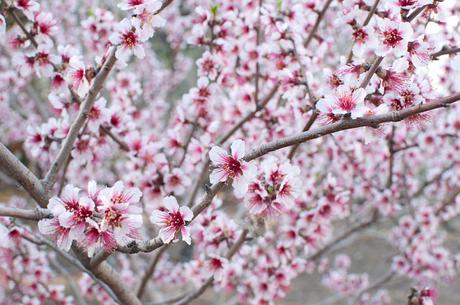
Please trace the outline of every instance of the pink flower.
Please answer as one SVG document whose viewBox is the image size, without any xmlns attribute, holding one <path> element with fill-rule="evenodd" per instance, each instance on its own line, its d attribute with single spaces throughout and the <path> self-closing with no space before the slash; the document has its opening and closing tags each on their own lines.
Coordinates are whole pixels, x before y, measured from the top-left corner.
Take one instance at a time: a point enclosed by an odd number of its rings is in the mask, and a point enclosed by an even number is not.
<svg viewBox="0 0 460 305">
<path fill-rule="evenodd" d="M 249 185 L 248 198 L 249 213 L 265 217 L 270 217 L 285 211 L 293 205 L 293 200 L 297 197 L 300 169 L 288 163 L 279 162 L 276 157 L 271 156 L 264 160 L 260 166 L 262 172 L 258 175 L 256 180 Z"/>
<path fill-rule="evenodd" d="M 46 219 L 38 221 L 38 228 L 41 233 L 45 235 L 51 235 L 56 241 L 58 247 L 63 250 L 69 251 L 71 246 L 74 239 L 71 235 L 71 228 L 69 228 L 62 226 L 57 218 L 51 219 Z"/>
<path fill-rule="evenodd" d="M 53 43 L 50 37 L 55 34 L 56 30 L 56 22 L 53 18 L 53 16 L 51 13 L 39 12 L 35 15 L 35 19 L 33 27 L 37 34 L 36 38 L 38 42 L 43 42 L 48 45 L 52 45 Z"/>
<path fill-rule="evenodd" d="M 85 234 L 84 245 L 88 251 L 88 256 L 92 257 L 97 249 L 102 248 L 104 249 L 104 251 L 109 253 L 115 249 L 117 244 L 113 232 L 107 229 L 106 230 L 102 230 L 99 224 L 92 220 L 88 221 L 89 228 Z"/>
<path fill-rule="evenodd" d="M 101 209 L 103 212 L 103 218 L 101 224 L 101 230 L 104 231 L 109 229 L 114 232 L 114 237 L 118 244 L 125 245 L 134 239 L 138 239 L 139 235 L 138 229 L 142 226 L 143 220 L 141 214 L 143 210 L 139 207 L 135 206 L 139 201 L 142 194 L 138 188 L 125 188 L 124 183 L 118 180 L 112 187 L 101 190 L 99 194 L 102 204 Z"/>
<path fill-rule="evenodd" d="M 40 5 L 36 1 L 28 0 L 18 0 L 14 1 L 16 2 L 15 6 L 23 12 L 26 17 L 30 20 L 34 20 L 34 13 L 39 11 L 38 10 L 40 9 Z"/>
<path fill-rule="evenodd" d="M 156 0 L 149 0 L 142 8 L 137 10 L 137 14 L 132 19 L 133 26 L 139 29 L 142 33 L 143 37 L 149 38 L 154 35 L 154 28 L 163 27 L 167 21 L 156 13 L 161 7 L 161 2 Z"/>
<path fill-rule="evenodd" d="M 198 75 L 201 76 L 206 76 L 211 79 L 215 79 L 217 77 L 218 69 L 218 65 L 216 60 L 213 55 L 209 52 L 207 50 L 197 62 L 198 70 Z"/>
<path fill-rule="evenodd" d="M 0 222 L 0 248 L 8 248 L 12 247 L 13 244 L 11 238 L 10 240 L 9 233 L 10 233 L 9 229 L 2 224 Z"/>
<path fill-rule="evenodd" d="M 56 56 L 51 54 L 47 46 L 42 44 L 43 45 L 39 45 L 37 52 L 33 55 L 33 66 L 38 77 L 42 77 L 42 76 L 46 77 L 50 77 L 53 75 L 53 71 L 54 67 L 52 66 L 59 62 L 59 58 Z"/>
<path fill-rule="evenodd" d="M 379 36 L 378 45 L 375 52 L 378 56 L 385 56 L 388 54 L 392 53 L 397 56 L 403 56 L 407 52 L 408 42 L 412 40 L 412 36 L 413 32 L 412 28 L 410 24 L 406 22 L 400 22 L 392 21 L 388 19 L 378 19 Z"/>
<path fill-rule="evenodd" d="M 133 54 L 140 59 L 144 58 L 145 54 L 144 49 L 142 45 L 146 38 L 145 36 L 138 32 L 138 28 L 136 30 L 128 19 L 123 19 L 120 23 L 116 25 L 116 32 L 110 36 L 110 42 L 115 45 L 119 46 L 116 52 L 116 57 L 120 60 L 126 62 L 132 54 Z"/>
<path fill-rule="evenodd" d="M 171 172 L 165 175 L 165 190 L 169 193 L 173 193 L 176 195 L 181 195 L 185 192 L 187 185 L 188 187 L 191 183 L 190 179 L 184 174 L 182 170 L 178 168 L 174 168 Z"/>
<path fill-rule="evenodd" d="M 86 72 L 85 67 L 78 57 L 74 56 L 70 58 L 69 64 L 69 68 L 67 74 L 67 80 L 71 85 L 72 87 L 80 97 L 84 97 L 89 90 L 90 85 L 88 80 L 86 76 Z"/>
<path fill-rule="evenodd" d="M 143 8 L 146 4 L 147 0 L 123 0 L 120 4 L 119 2 L 118 7 L 123 10 L 134 10 L 137 12 L 138 10 Z"/>
<path fill-rule="evenodd" d="M 71 185 L 67 185 L 64 189 L 62 195 L 59 197 L 55 196 L 50 199 L 48 206 L 53 215 L 53 219 L 48 219 L 40 220 L 39 225 L 40 232 L 46 235 L 53 235 L 57 240 L 59 247 L 67 251 L 69 250 L 73 240 L 81 241 L 84 237 L 84 233 L 87 219 L 93 215 L 94 209 L 94 203 L 90 198 L 86 197 L 79 198 L 80 189 Z"/>
<path fill-rule="evenodd" d="M 344 114 L 351 113 L 351 116 L 353 119 L 359 117 L 364 112 L 362 108 L 365 108 L 364 101 L 367 92 L 363 88 L 359 88 L 354 90 L 346 87 L 347 86 L 339 86 L 337 90 L 335 95 L 326 95 L 323 99 L 319 100 L 316 106 L 319 111 L 328 114 L 332 113 L 336 115 L 340 114 Z"/>
<path fill-rule="evenodd" d="M 242 160 L 245 153 L 245 142 L 241 140 L 235 140 L 231 146 L 231 154 L 229 155 L 227 151 L 218 146 L 213 146 L 209 152 L 209 156 L 215 168 L 210 175 L 210 183 L 215 184 L 219 182 L 225 182 L 229 179 L 233 179 L 233 186 L 235 194 L 238 198 L 242 198 L 247 191 L 249 182 L 254 178 L 255 172 L 255 165 L 246 162 Z"/>
<path fill-rule="evenodd" d="M 392 0 L 394 3 L 395 4 L 403 9 L 405 9 L 407 10 L 434 3 L 430 0 Z"/>
<path fill-rule="evenodd" d="M 179 207 L 178 203 L 175 197 L 169 196 L 163 199 L 164 205 L 166 209 L 163 208 L 158 210 L 153 211 L 151 218 L 152 223 L 157 224 L 160 228 L 159 236 L 164 243 L 169 243 L 172 241 L 176 241 L 178 240 L 176 236 L 178 232 L 181 232 L 182 240 L 191 245 L 191 240 L 189 228 L 187 227 L 187 223 L 193 219 L 193 213 L 190 208 L 185 206 Z"/>
</svg>

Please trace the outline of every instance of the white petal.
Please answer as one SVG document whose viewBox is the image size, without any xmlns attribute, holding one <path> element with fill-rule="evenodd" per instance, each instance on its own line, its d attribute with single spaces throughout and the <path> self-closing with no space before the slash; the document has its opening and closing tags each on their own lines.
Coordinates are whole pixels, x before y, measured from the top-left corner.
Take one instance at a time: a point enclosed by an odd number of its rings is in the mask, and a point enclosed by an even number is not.
<svg viewBox="0 0 460 305">
<path fill-rule="evenodd" d="M 232 156 L 236 159 L 238 160 L 244 157 L 245 153 L 245 143 L 243 140 L 239 139 L 232 143 L 231 148 Z"/>
<path fill-rule="evenodd" d="M 225 159 L 224 158 L 228 156 L 228 154 L 225 150 L 218 146 L 213 146 L 210 151 L 209 154 L 210 159 L 214 165 L 219 165 L 225 163 Z"/>
<path fill-rule="evenodd" d="M 175 197 L 173 196 L 167 196 L 169 197 L 165 197 L 163 201 L 164 202 L 164 206 L 170 211 L 175 211 L 179 210 L 179 206 L 177 201 Z"/>
<path fill-rule="evenodd" d="M 212 171 L 209 177 L 210 181 L 211 184 L 213 185 L 219 182 L 224 182 L 227 180 L 228 176 L 226 172 L 222 169 L 218 168 Z"/>
<path fill-rule="evenodd" d="M 180 213 L 185 221 L 191 221 L 193 217 L 193 213 L 191 209 L 190 208 L 186 206 L 183 206 L 179 208 Z"/>
</svg>

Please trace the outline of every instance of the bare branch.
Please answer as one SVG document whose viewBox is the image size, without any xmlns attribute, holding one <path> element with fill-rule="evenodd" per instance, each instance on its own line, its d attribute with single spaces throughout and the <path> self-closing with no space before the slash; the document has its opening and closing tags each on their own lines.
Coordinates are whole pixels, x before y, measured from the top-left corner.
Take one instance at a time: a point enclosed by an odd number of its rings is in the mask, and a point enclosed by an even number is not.
<svg viewBox="0 0 460 305">
<path fill-rule="evenodd" d="M 166 251 L 167 247 L 166 245 L 165 247 L 163 247 L 152 257 L 147 269 L 141 280 L 137 289 L 137 293 L 136 293 L 138 298 L 141 299 L 145 291 L 148 282 L 154 274 L 155 269 L 163 254 Z"/>
<path fill-rule="evenodd" d="M 439 58 L 441 56 L 446 55 L 450 55 L 455 54 L 459 52 L 460 52 L 460 47 L 443 47 L 441 50 L 432 54 L 431 53 L 431 58 L 435 60 Z"/>
<path fill-rule="evenodd" d="M 326 253 L 334 246 L 347 238 L 355 233 L 364 229 L 370 226 L 376 222 L 377 220 L 377 212 L 374 212 L 372 216 L 369 220 L 365 221 L 343 233 L 334 239 L 322 248 L 313 254 L 308 257 L 308 260 L 316 260 L 320 258 Z"/>
<path fill-rule="evenodd" d="M 2 216 L 18 218 L 30 220 L 40 220 L 46 218 L 52 218 L 52 214 L 51 213 L 48 209 L 38 208 L 31 210 L 9 207 L 1 207 L 0 205 L 0 216 Z"/>
<path fill-rule="evenodd" d="M 307 48 L 313 39 L 318 29 L 320 24 L 324 17 L 329 7 L 332 2 L 332 0 L 327 0 L 327 1 L 322 9 L 319 13 L 317 17 L 316 21 L 312 29 L 309 33 L 309 34 L 304 43 L 304 47 Z"/>
<path fill-rule="evenodd" d="M 48 196 L 46 196 L 45 191 L 41 183 L 35 175 L 16 158 L 8 149 L 7 147 L 0 143 L 0 167 L 20 184 L 41 207 L 46 207 L 48 203 Z"/>
</svg>

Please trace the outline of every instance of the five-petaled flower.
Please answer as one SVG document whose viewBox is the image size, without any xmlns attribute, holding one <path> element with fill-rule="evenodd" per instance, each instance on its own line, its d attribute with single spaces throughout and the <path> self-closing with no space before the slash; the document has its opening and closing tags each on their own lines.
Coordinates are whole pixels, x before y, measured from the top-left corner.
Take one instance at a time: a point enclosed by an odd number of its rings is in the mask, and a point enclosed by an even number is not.
<svg viewBox="0 0 460 305">
<path fill-rule="evenodd" d="M 159 236 L 164 243 L 168 243 L 178 240 L 177 235 L 180 231 L 182 238 L 187 244 L 191 244 L 191 240 L 189 227 L 187 227 L 187 223 L 193 219 L 193 213 L 191 209 L 185 206 L 180 207 L 175 197 L 169 196 L 164 198 L 164 208 L 153 211 L 151 218 L 152 223 L 157 224 L 160 228 Z"/>
<path fill-rule="evenodd" d="M 354 90 L 349 88 L 346 86 L 339 86 L 337 89 L 336 94 L 332 95 L 326 95 L 323 99 L 319 100 L 316 106 L 319 111 L 326 114 L 331 114 L 338 115 L 350 113 L 353 119 L 361 116 L 367 111 L 363 111 L 365 107 L 364 100 L 366 95 L 366 91 L 364 89 L 360 88 Z"/>
<path fill-rule="evenodd" d="M 116 52 L 116 57 L 120 60 L 126 62 L 132 54 L 141 59 L 145 56 L 144 48 L 142 47 L 143 43 L 147 38 L 144 33 L 132 25 L 132 23 L 127 19 L 123 19 L 116 27 L 116 32 L 110 36 L 110 42 L 115 45 L 118 45 L 118 48 Z"/>
<path fill-rule="evenodd" d="M 231 155 L 225 150 L 218 146 L 213 146 L 209 153 L 210 160 L 212 161 L 214 168 L 210 175 L 210 183 L 215 184 L 219 182 L 225 182 L 229 179 L 233 179 L 233 186 L 235 194 L 238 198 L 242 198 L 247 191 L 249 182 L 254 178 L 256 172 L 255 169 L 255 165 L 244 161 L 243 158 L 245 154 L 245 142 L 242 140 L 235 140 L 231 146 Z"/>
</svg>

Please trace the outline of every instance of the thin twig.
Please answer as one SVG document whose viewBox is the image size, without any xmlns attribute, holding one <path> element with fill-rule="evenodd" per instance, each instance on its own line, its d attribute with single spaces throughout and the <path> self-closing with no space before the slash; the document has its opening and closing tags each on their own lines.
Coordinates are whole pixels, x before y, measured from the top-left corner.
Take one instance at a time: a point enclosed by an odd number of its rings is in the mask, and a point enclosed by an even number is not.
<svg viewBox="0 0 460 305">
<path fill-rule="evenodd" d="M 167 246 L 165 246 L 158 250 L 158 251 L 152 258 L 148 265 L 148 267 L 146 271 L 142 277 L 138 287 L 136 291 L 137 291 L 137 297 L 141 300 L 148 282 L 154 274 L 157 265 L 166 249 L 167 249 Z"/>
<path fill-rule="evenodd" d="M 329 7 L 332 2 L 332 0 L 327 0 L 324 6 L 318 15 L 314 25 L 312 29 L 306 39 L 304 43 L 304 47 L 307 48 L 313 39 L 318 29 L 320 24 L 324 17 Z"/>
</svg>

